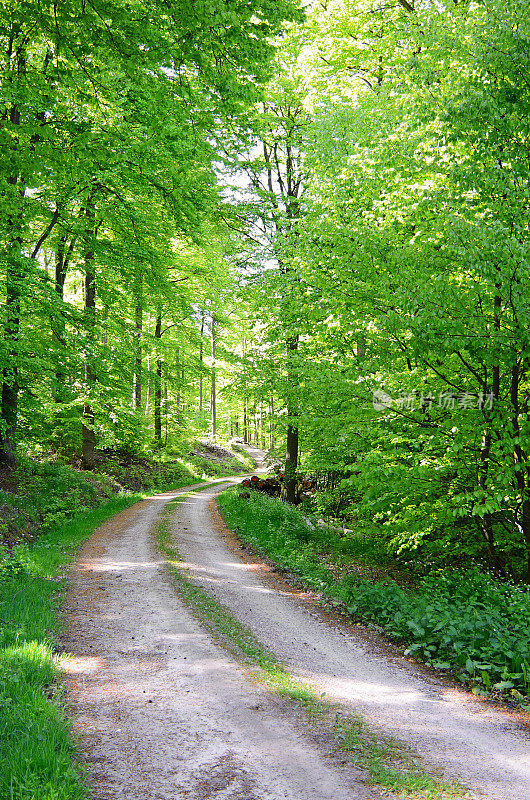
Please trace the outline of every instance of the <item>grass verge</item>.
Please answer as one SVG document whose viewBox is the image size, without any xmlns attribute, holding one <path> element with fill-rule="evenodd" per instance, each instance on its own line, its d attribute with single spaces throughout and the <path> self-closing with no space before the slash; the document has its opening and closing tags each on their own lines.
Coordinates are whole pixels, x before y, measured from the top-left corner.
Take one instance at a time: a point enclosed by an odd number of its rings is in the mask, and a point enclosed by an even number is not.
<svg viewBox="0 0 530 800">
<path fill-rule="evenodd" d="M 340 713 L 335 705 L 327 702 L 310 686 L 292 677 L 271 650 L 263 645 L 247 627 L 234 618 L 229 610 L 188 577 L 180 556 L 172 541 L 169 521 L 175 506 L 191 495 L 187 492 L 167 505 L 156 528 L 157 545 L 167 559 L 167 567 L 176 590 L 181 598 L 216 641 L 249 669 L 253 677 L 281 696 L 290 699 L 304 712 L 311 725 L 332 735 L 335 750 L 347 754 L 356 767 L 365 770 L 371 781 L 389 791 L 388 797 L 412 800 L 453 800 L 466 797 L 466 791 L 456 785 L 444 783 L 426 770 L 420 757 L 404 744 L 371 729 L 360 716 Z"/>
<path fill-rule="evenodd" d="M 105 520 L 142 499 L 142 495 L 129 494 L 115 499 L 42 536 L 33 544 L 21 543 L 0 561 L 0 797 L 9 800 L 85 800 L 88 794 L 83 777 L 83 770 L 76 760 L 76 750 L 71 735 L 70 724 L 65 714 L 60 690 L 56 684 L 58 673 L 54 651 L 56 637 L 60 627 L 58 608 L 65 589 L 64 566 L 73 559 L 77 547 Z"/>
<path fill-rule="evenodd" d="M 258 493 L 251 493 L 250 498 L 240 498 L 238 488 L 222 493 L 219 502 L 225 520 L 243 541 L 270 558 L 275 564 L 299 577 L 305 585 L 321 593 L 327 601 L 344 609 L 356 620 L 376 622 L 393 639 L 408 646 L 405 653 L 427 662 L 437 669 L 449 671 L 479 695 L 491 693 L 506 696 L 528 709 L 528 693 L 530 689 L 530 593 L 527 588 L 498 580 L 478 570 L 438 570 L 405 588 L 392 580 L 366 579 L 348 568 L 348 563 L 368 561 L 375 546 L 377 560 L 381 563 L 380 545 L 353 533 L 346 536 L 331 528 L 310 528 L 300 510 Z"/>
</svg>

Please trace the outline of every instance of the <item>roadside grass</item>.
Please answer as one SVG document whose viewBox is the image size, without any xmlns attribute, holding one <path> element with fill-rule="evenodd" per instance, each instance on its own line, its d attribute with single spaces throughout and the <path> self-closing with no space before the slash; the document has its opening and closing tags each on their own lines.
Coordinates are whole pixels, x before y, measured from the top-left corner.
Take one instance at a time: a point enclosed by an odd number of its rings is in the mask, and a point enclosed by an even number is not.
<svg viewBox="0 0 530 800">
<path fill-rule="evenodd" d="M 469 796 L 462 787 L 444 782 L 426 770 L 421 758 L 405 744 L 372 729 L 360 716 L 343 714 L 310 686 L 292 676 L 269 648 L 257 639 L 251 631 L 234 617 L 229 610 L 188 577 L 180 555 L 173 543 L 170 529 L 171 519 L 175 506 L 190 496 L 191 492 L 182 495 L 167 505 L 156 527 L 157 546 L 167 559 L 167 568 L 177 593 L 215 640 L 248 668 L 251 676 L 279 695 L 289 699 L 306 714 L 307 719 L 316 730 L 325 731 L 333 736 L 334 750 L 346 754 L 356 767 L 365 771 L 373 783 L 385 788 L 392 793 L 385 796 L 410 800 L 453 800 Z"/>
<path fill-rule="evenodd" d="M 70 724 L 65 714 L 61 691 L 57 684 L 59 674 L 55 652 L 55 640 L 60 628 L 59 605 L 65 589 L 64 566 L 73 559 L 76 549 L 102 522 L 141 499 L 141 495 L 128 494 L 115 499 L 40 537 L 34 544 L 22 543 L 3 555 L 0 564 L 0 797 L 9 800 L 84 800 L 88 795 L 83 776 L 83 770 L 77 761 L 75 744 L 72 738 Z"/>
<path fill-rule="evenodd" d="M 376 623 L 394 640 L 406 645 L 405 654 L 423 660 L 437 669 L 449 671 L 478 695 L 501 694 L 527 709 L 530 686 L 530 592 L 527 587 L 499 581 L 476 568 L 467 570 L 443 569 L 413 581 L 413 585 L 405 588 L 392 579 L 368 578 L 347 566 L 357 561 L 364 565 L 384 565 L 383 544 L 370 534 L 356 532 L 343 537 L 337 529 L 309 526 L 301 510 L 256 492 L 245 499 L 236 486 L 220 495 L 219 503 L 224 519 L 240 539 L 268 557 L 282 569 L 295 575 L 308 587 L 322 594 L 324 600 L 346 611 L 355 620 Z"/>
</svg>

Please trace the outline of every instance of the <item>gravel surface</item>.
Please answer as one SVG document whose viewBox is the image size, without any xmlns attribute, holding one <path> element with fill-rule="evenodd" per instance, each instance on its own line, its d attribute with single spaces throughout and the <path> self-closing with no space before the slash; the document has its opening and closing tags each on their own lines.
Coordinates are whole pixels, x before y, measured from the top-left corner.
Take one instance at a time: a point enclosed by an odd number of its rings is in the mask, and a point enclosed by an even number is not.
<svg viewBox="0 0 530 800">
<path fill-rule="evenodd" d="M 71 574 L 71 586 L 65 610 L 66 624 L 62 645 L 71 655 L 65 659 L 65 678 L 70 710 L 87 765 L 93 799 L 98 800 L 306 800 L 365 800 L 381 796 L 363 783 L 361 774 L 352 767 L 337 768 L 336 761 L 312 741 L 286 703 L 250 681 L 243 669 L 208 637 L 175 595 L 153 541 L 153 526 L 166 503 L 181 492 L 157 496 L 120 514 L 102 526 L 84 546 Z"/>
<path fill-rule="evenodd" d="M 306 680 L 328 696 L 363 714 L 384 730 L 411 744 L 432 763 L 441 768 L 447 779 L 456 779 L 472 789 L 475 797 L 493 800 L 530 800 L 530 734 L 522 716 L 499 710 L 451 685 L 439 681 L 422 668 L 384 648 L 376 639 L 356 632 L 353 626 L 333 625 L 326 621 L 315 606 L 303 601 L 289 588 L 270 580 L 267 566 L 239 556 L 215 509 L 216 489 L 202 492 L 177 507 L 173 523 L 174 540 L 194 579 L 207 588 L 283 660 L 294 674 Z"/>
</svg>

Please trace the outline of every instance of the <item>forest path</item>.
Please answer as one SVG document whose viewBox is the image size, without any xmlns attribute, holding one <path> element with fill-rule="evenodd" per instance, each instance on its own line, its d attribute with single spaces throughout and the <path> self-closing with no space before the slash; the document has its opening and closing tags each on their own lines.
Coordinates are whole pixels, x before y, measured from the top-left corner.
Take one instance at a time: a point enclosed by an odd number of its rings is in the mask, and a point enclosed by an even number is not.
<svg viewBox="0 0 530 800">
<path fill-rule="evenodd" d="M 211 640 L 175 594 L 154 542 L 155 525 L 165 505 L 185 490 L 156 496 L 136 505 L 107 522 L 86 542 L 72 571 L 62 646 L 73 655 L 65 662 L 65 677 L 70 711 L 87 765 L 94 800 L 282 800 L 367 800 L 381 796 L 377 791 L 365 786 L 361 774 L 350 765 L 338 768 L 322 749 L 307 736 L 296 714 L 286 703 L 251 680 L 237 662 Z M 213 488 L 206 486 L 208 500 Z"/>
<path fill-rule="evenodd" d="M 184 490 L 154 497 L 127 510 L 102 526 L 83 548 L 72 572 L 64 647 L 73 654 L 66 677 L 70 706 L 88 764 L 95 800 L 310 800 L 362 800 L 381 796 L 377 789 L 366 786 L 351 765 L 340 768 L 306 735 L 288 705 L 248 679 L 244 670 L 211 640 L 174 593 L 154 543 L 154 526 L 165 505 Z M 216 512 L 215 496 L 227 483 L 208 487 L 177 505 L 171 524 L 173 538 L 194 579 L 215 595 L 289 666 L 289 670 L 349 708 L 360 711 L 382 728 L 417 748 L 429 761 L 474 790 L 474 797 L 495 800 L 528 800 L 530 796 L 530 737 L 516 716 L 495 709 L 430 677 L 423 669 L 392 653 L 375 638 L 326 620 L 311 599 L 297 593 L 271 574 L 270 568 L 240 551 Z"/>
</svg>

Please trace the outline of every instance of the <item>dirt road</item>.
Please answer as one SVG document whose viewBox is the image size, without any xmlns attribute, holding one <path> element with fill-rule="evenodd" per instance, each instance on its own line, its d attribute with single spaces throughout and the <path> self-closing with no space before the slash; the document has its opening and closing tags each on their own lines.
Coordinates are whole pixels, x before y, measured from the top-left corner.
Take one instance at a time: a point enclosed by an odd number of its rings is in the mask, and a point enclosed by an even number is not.
<svg viewBox="0 0 530 800">
<path fill-rule="evenodd" d="M 69 697 L 91 772 L 96 800 L 206 799 L 219 800 L 355 800 L 379 796 L 350 768 L 339 769 L 308 739 L 278 701 L 251 682 L 227 654 L 215 646 L 175 596 L 153 544 L 152 526 L 173 493 L 141 503 L 104 524 L 84 547 L 72 576 L 65 647 L 74 654 L 69 667 Z M 515 719 L 428 678 L 404 659 L 389 656 L 364 637 L 325 623 L 316 609 L 264 578 L 260 566 L 238 558 L 216 515 L 211 486 L 177 506 L 173 523 L 173 537 L 194 576 L 226 605 L 288 664 L 292 671 L 351 708 L 360 710 L 386 730 L 409 742 L 445 770 L 448 778 L 459 778 L 481 798 L 492 800 L 528 800 L 530 796 L 530 737 Z"/>
<path fill-rule="evenodd" d="M 88 765 L 94 800 L 325 800 L 366 800 L 379 796 L 365 786 L 354 768 L 336 769 L 319 749 L 304 735 L 295 719 L 291 719 L 282 702 L 248 680 L 243 670 L 221 648 L 216 647 L 175 595 L 154 545 L 151 531 L 161 509 L 177 493 L 164 495 L 139 504 L 109 521 L 84 545 L 71 577 L 71 588 L 67 603 L 67 628 L 62 645 L 72 653 L 66 676 L 70 708 Z"/>
</svg>

